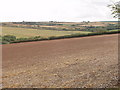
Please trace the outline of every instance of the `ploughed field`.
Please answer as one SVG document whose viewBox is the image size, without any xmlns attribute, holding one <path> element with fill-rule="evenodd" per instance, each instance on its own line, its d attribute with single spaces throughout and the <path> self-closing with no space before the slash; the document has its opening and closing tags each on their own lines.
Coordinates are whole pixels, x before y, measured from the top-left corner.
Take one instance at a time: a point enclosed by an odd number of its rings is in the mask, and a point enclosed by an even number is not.
<svg viewBox="0 0 120 90">
<path fill-rule="evenodd" d="M 57 40 L 45 41 L 31 42 L 25 43 L 9 44 L 3 45 L 3 65 L 2 63 L 3 71 L 3 77 L 2 75 L 3 83 L 3 87 L 6 88 L 37 88 L 84 88 L 82 87 L 92 88 L 117 87 L 118 73 L 118 35 L 116 34 L 112 34 L 110 35 L 104 35 L 87 37 L 77 38 L 65 39 Z"/>
</svg>

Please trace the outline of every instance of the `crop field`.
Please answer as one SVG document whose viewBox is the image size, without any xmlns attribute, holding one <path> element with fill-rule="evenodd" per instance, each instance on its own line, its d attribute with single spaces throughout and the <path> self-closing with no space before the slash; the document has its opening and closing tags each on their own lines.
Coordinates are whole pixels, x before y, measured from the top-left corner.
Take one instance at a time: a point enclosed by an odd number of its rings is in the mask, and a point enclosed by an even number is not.
<svg viewBox="0 0 120 90">
<path fill-rule="evenodd" d="M 2 23 L 2 33 L 3 37 L 5 35 L 13 35 L 17 37 L 18 38 L 27 38 L 37 36 L 47 37 L 54 36 L 61 36 L 74 34 L 79 33 L 88 33 L 95 32 L 99 30 L 99 31 L 103 30 L 101 31 L 113 30 L 117 28 L 119 26 L 115 26 L 117 25 L 117 22 L 5 22 L 7 23 Z"/>
<path fill-rule="evenodd" d="M 85 22 L 79 23 L 63 22 L 59 23 L 55 22 L 13 22 L 9 23 L 3 23 L 2 30 L 2 38 L 1 36 L 3 46 L 2 47 L 2 59 L 3 57 L 2 65 L 3 71 L 2 80 L 3 88 L 112 88 L 117 88 L 119 83 L 118 80 L 119 75 L 118 74 L 118 32 L 119 28 L 117 23 L 113 22 Z"/>
<path fill-rule="evenodd" d="M 11 27 L 7 27 L 3 26 L 2 29 L 2 35 L 13 35 L 17 37 L 17 38 L 21 38 L 25 37 L 23 38 L 38 36 L 46 37 L 55 36 L 60 36 L 69 35 L 77 33 L 89 33 L 91 32 L 81 31 L 64 31 L 50 30 L 43 30 L 37 29 L 23 28 Z"/>
<path fill-rule="evenodd" d="M 118 35 L 116 34 L 112 34 L 110 35 L 106 35 L 87 37 L 78 38 L 64 39 L 48 41 L 41 41 L 35 42 L 7 44 L 2 46 L 3 52 L 3 62 L 2 66 L 3 70 L 3 77 L 2 75 L 3 81 L 2 80 L 3 86 L 3 88 L 113 88 L 117 88 L 118 82 L 118 76 L 119 78 L 118 71 Z"/>
</svg>

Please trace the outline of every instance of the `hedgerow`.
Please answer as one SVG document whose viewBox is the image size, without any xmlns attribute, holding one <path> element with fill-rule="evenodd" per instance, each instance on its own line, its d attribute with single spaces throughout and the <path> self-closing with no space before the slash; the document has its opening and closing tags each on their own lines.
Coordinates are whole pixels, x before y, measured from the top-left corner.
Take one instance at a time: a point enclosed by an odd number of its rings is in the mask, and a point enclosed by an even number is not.
<svg viewBox="0 0 120 90">
<path fill-rule="evenodd" d="M 106 31 L 102 32 L 96 32 L 84 34 L 78 33 L 69 35 L 61 36 L 53 36 L 46 38 L 40 37 L 42 36 L 38 36 L 27 38 L 16 38 L 16 36 L 10 35 L 8 35 L 2 36 L 2 44 L 16 43 L 25 42 L 39 41 L 48 40 L 61 39 L 68 38 L 81 37 L 92 36 L 97 35 L 110 34 L 120 33 L 120 31 L 109 31 L 105 32 Z"/>
</svg>

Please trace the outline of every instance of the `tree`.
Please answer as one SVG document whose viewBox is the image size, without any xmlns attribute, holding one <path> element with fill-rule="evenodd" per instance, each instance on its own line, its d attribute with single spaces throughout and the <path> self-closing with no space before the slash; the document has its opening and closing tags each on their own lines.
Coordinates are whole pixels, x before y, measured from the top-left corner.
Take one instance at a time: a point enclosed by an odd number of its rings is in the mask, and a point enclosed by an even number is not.
<svg viewBox="0 0 120 90">
<path fill-rule="evenodd" d="M 114 3 L 110 5 L 107 6 L 110 7 L 113 15 L 115 16 L 113 17 L 120 19 L 120 1 L 115 3 Z"/>
</svg>

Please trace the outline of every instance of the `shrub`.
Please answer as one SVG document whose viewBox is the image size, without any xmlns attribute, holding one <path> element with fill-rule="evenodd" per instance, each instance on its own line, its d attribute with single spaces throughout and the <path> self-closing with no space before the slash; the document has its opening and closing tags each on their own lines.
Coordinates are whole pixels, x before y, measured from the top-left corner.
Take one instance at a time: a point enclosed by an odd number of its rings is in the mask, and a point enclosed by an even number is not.
<svg viewBox="0 0 120 90">
<path fill-rule="evenodd" d="M 64 28 L 61 30 L 67 31 L 69 29 Z"/>
<path fill-rule="evenodd" d="M 16 36 L 10 35 L 6 35 L 2 37 L 2 41 L 7 41 L 8 42 L 15 41 L 16 40 Z"/>
<path fill-rule="evenodd" d="M 11 43 L 7 41 L 4 41 L 0 42 L 0 44 L 7 44 Z"/>
<path fill-rule="evenodd" d="M 18 38 L 17 41 L 24 41 L 28 40 L 28 38 Z"/>
<path fill-rule="evenodd" d="M 35 36 L 34 39 L 42 38 L 41 37 L 41 36 Z"/>
<path fill-rule="evenodd" d="M 58 37 L 52 36 L 47 39 L 51 40 L 56 39 Z"/>
</svg>

